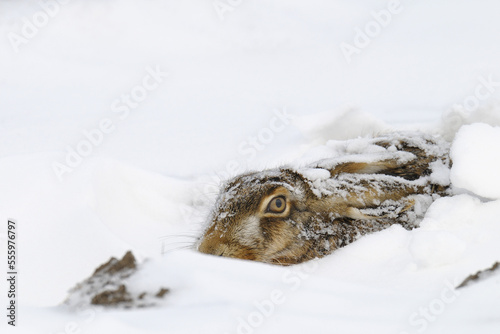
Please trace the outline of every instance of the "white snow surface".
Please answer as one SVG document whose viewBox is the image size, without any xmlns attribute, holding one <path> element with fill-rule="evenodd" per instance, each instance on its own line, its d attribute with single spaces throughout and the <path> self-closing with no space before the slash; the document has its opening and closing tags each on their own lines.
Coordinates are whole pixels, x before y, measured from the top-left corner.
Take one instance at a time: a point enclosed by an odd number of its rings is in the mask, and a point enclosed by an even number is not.
<svg viewBox="0 0 500 334">
<path fill-rule="evenodd" d="M 341 1 L 313 0 L 229 1 L 231 8 L 220 18 L 214 6 L 218 1 L 102 0 L 42 1 L 51 5 L 50 19 L 14 50 L 8 36 L 20 35 L 34 16 L 43 19 L 41 2 L 0 0 L 0 220 L 0 248 L 5 255 L 7 218 L 18 221 L 18 325 L 13 329 L 2 314 L 0 333 L 405 333 L 500 333 L 500 272 L 458 290 L 454 289 L 465 277 L 500 261 L 500 181 L 498 164 L 500 160 L 500 75 L 498 1 L 401 1 L 401 10 L 348 64 L 340 48 L 341 42 L 353 43 L 357 30 L 374 21 L 373 13 L 388 9 L 389 1 Z M 430 206 L 419 228 L 409 231 L 397 226 L 364 237 L 322 259 L 298 266 L 284 267 L 205 255 L 188 248 L 204 230 L 220 181 L 245 170 L 258 170 L 288 163 L 302 165 L 340 154 L 366 152 L 370 140 L 343 141 L 395 131 L 423 131 L 451 141 L 452 169 L 435 167 L 431 177 L 444 183 L 450 178 L 457 195 L 438 199 Z M 73 286 L 111 256 L 120 257 L 130 248 L 143 264 L 127 285 L 136 292 L 166 287 L 171 290 L 159 307 L 135 310 L 69 309 L 61 304 Z M 157 85 L 128 108 L 123 99 L 139 92 L 153 71 L 164 73 Z M 0 280 L 0 305 L 7 305 L 7 281 Z M 321 172 L 311 172 L 311 178 L 322 179 Z M 56 171 L 63 164 L 72 171 Z"/>
<path fill-rule="evenodd" d="M 500 199 L 500 149 L 491 149 L 500 147 L 500 126 L 493 127 L 487 124 L 479 123 L 475 124 L 463 126 L 457 134 L 452 148 L 451 155 L 455 165 L 450 176 L 455 186 L 466 189 L 480 196 L 493 199 Z M 492 177 L 492 175 L 497 175 L 497 177 Z"/>
</svg>

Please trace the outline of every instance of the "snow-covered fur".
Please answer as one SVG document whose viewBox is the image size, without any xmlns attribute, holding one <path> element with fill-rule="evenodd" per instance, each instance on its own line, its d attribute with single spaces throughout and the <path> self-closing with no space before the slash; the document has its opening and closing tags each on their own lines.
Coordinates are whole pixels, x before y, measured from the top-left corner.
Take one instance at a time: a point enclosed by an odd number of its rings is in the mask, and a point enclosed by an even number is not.
<svg viewBox="0 0 500 334">
<path fill-rule="evenodd" d="M 322 257 L 368 233 L 378 231 L 397 223 L 409 230 L 416 226 L 433 199 L 446 195 L 449 183 L 447 175 L 450 166 L 448 142 L 420 133 L 403 134 L 398 133 L 376 138 L 351 140 L 341 143 L 346 147 L 359 147 L 355 154 L 346 154 L 308 164 L 304 166 L 288 166 L 240 175 L 228 181 L 222 188 L 210 218 L 210 223 L 199 244 L 199 250 L 204 253 L 284 265 L 300 263 L 318 257 Z"/>
</svg>

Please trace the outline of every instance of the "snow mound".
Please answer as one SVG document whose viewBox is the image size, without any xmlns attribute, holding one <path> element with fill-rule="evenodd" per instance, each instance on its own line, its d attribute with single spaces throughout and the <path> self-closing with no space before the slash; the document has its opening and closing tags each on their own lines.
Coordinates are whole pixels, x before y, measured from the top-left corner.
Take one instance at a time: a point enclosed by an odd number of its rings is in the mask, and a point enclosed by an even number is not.
<svg viewBox="0 0 500 334">
<path fill-rule="evenodd" d="M 146 291 L 135 291 L 129 287 L 128 280 L 132 276 L 140 269 L 132 252 L 128 251 L 120 260 L 113 258 L 96 269 L 92 276 L 86 279 L 71 290 L 69 295 L 64 304 L 73 309 L 85 307 L 90 307 L 93 305 L 122 308 L 139 308 L 155 306 L 169 291 L 167 288 L 159 287 L 153 293 L 150 285 Z"/>
<path fill-rule="evenodd" d="M 163 246 L 162 237 L 182 232 L 186 233 L 189 228 L 198 228 L 185 223 L 190 221 L 185 218 L 186 213 L 191 211 L 186 209 L 196 207 L 193 202 L 195 186 L 193 182 L 167 177 L 160 174 L 141 170 L 116 161 L 99 159 L 95 164 L 90 182 L 87 188 L 87 201 L 94 212 L 108 229 L 131 247 L 139 249 L 148 256 L 158 254 Z M 141 230 L 136 229 L 137 224 L 142 226 Z"/>
<path fill-rule="evenodd" d="M 447 231 L 428 231 L 423 230 L 414 232 L 409 248 L 410 251 L 417 264 L 423 267 L 434 267 L 446 265 L 454 263 L 461 258 L 466 249 L 466 243 L 454 234 Z"/>
<path fill-rule="evenodd" d="M 388 125 L 369 114 L 351 107 L 345 107 L 336 112 L 327 112 L 319 114 L 307 116 L 296 117 L 293 122 L 298 129 L 311 141 L 316 144 L 324 143 L 330 140 L 344 140 L 359 137 L 364 137 L 377 135 L 378 133 L 388 129 Z"/>
<path fill-rule="evenodd" d="M 441 124 L 437 132 L 450 142 L 454 139 L 457 133 L 464 125 L 468 125 L 476 123 L 482 123 L 494 126 L 500 126 L 500 104 L 493 104 L 487 107 L 483 107 L 472 110 L 468 110 L 460 105 L 455 105 L 449 110 L 443 113 L 441 117 Z"/>
<path fill-rule="evenodd" d="M 481 123 L 477 123 L 463 126 L 458 132 L 451 148 L 451 156 L 453 163 L 450 177 L 454 186 L 465 189 L 485 198 L 500 199 L 500 179 L 499 175 L 500 167 L 500 127 Z"/>
</svg>

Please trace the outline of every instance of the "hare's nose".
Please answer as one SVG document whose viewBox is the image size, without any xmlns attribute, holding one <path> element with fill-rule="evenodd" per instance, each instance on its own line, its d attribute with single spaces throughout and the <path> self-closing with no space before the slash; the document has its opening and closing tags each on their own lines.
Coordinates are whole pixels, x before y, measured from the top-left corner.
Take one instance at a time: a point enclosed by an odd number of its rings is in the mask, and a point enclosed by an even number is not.
<svg viewBox="0 0 500 334">
<path fill-rule="evenodd" d="M 203 253 L 218 256 L 224 256 L 224 255 L 226 248 L 222 244 L 218 243 L 211 242 L 211 241 L 207 239 L 202 242 L 198 248 L 199 251 Z"/>
<path fill-rule="evenodd" d="M 201 243 L 198 248 L 199 251 L 206 254 L 213 254 L 214 248 L 213 246 L 209 245 L 208 244 L 208 243 L 204 241 L 204 242 Z"/>
</svg>

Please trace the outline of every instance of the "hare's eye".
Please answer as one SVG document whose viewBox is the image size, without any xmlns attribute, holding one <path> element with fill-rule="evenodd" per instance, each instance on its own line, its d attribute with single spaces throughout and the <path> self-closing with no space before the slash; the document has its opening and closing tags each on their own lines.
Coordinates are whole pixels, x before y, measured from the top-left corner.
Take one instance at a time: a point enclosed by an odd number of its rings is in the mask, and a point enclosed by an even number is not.
<svg viewBox="0 0 500 334">
<path fill-rule="evenodd" d="M 277 213 L 282 213 L 285 211 L 286 207 L 286 200 L 284 196 L 276 196 L 278 197 L 274 197 L 270 202 L 267 209 L 268 212 Z"/>
</svg>

